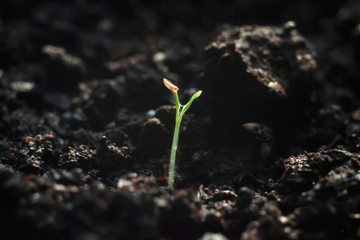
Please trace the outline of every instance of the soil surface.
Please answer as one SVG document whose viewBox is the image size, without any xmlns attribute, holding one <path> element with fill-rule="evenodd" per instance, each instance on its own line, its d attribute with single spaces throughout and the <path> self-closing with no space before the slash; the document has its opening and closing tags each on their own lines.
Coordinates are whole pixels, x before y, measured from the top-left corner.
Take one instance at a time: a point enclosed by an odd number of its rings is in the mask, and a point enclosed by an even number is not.
<svg viewBox="0 0 360 240">
<path fill-rule="evenodd" d="M 71 1 L 14 0 L 0 2 L 0 239 L 46 239 L 107 240 L 120 239 L 283 240 L 288 239 L 297 240 L 360 239 L 360 1 L 261 0 L 223 1 L 145 1 L 101 1 L 81 0 Z M 179 86 L 180 101 L 184 104 L 198 89 L 204 92 L 193 104 L 183 119 L 177 155 L 174 189 L 167 187 L 167 179 L 175 111 L 173 95 L 162 83 L 163 76 Z"/>
</svg>

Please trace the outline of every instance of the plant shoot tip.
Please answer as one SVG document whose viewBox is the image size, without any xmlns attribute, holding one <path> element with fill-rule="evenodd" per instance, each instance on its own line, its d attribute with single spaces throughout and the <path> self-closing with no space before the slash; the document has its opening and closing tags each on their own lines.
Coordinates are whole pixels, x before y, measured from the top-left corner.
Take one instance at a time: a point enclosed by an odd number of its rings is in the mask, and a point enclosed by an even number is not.
<svg viewBox="0 0 360 240">
<path fill-rule="evenodd" d="M 170 81 L 168 79 L 164 78 L 163 77 L 163 82 L 166 87 L 173 93 L 174 93 L 174 94 L 178 92 L 179 88 Z"/>
</svg>

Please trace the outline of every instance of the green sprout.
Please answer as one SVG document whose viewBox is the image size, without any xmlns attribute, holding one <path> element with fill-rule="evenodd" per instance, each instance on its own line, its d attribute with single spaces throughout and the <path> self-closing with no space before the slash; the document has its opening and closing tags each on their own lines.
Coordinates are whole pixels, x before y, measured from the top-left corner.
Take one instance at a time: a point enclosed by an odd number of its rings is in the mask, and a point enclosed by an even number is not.
<svg viewBox="0 0 360 240">
<path fill-rule="evenodd" d="M 183 105 L 180 104 L 179 99 L 178 93 L 179 88 L 168 80 L 169 79 L 164 78 L 163 81 L 164 85 L 174 94 L 176 103 L 176 111 L 175 126 L 172 144 L 170 160 L 170 162 L 168 184 L 169 187 L 173 188 L 175 165 L 176 154 L 178 143 L 179 134 L 180 126 L 182 119 L 185 113 L 190 107 L 193 101 L 197 98 L 202 94 L 202 91 L 197 91 L 191 98 L 187 104 Z"/>
</svg>

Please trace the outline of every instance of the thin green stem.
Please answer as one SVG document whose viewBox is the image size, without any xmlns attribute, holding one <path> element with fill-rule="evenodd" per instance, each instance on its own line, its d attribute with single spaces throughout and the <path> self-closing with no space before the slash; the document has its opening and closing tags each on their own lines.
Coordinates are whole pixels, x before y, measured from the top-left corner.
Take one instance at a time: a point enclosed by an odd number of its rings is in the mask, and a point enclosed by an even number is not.
<svg viewBox="0 0 360 240">
<path fill-rule="evenodd" d="M 175 126 L 172 144 L 170 160 L 169 174 L 168 185 L 173 188 L 174 177 L 175 167 L 175 162 L 177 149 L 178 143 L 179 134 L 181 121 L 182 117 L 180 115 L 180 111 L 181 103 L 180 105 L 178 94 L 175 92 L 174 94 L 176 102 L 176 111 L 175 122 Z"/>
<path fill-rule="evenodd" d="M 178 144 L 178 139 L 180 126 L 181 120 L 177 118 L 176 121 L 174 133 L 172 145 L 170 160 L 169 174 L 168 185 L 171 187 L 173 187 L 174 178 L 175 166 L 176 153 Z"/>
</svg>

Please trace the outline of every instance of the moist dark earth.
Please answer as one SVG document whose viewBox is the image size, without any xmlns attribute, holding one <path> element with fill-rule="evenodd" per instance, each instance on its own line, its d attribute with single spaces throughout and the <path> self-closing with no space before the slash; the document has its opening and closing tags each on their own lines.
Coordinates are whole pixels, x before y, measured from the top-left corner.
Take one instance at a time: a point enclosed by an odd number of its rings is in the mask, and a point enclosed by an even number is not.
<svg viewBox="0 0 360 240">
<path fill-rule="evenodd" d="M 0 239 L 42 239 L 111 240 L 116 239 L 287 240 L 360 239 L 360 1 L 261 0 L 215 1 L 144 1 L 92 1 L 88 0 L 42 1 L 13 0 L 0 2 Z M 184 104 L 198 89 L 204 92 L 193 104 L 183 119 L 177 155 L 174 188 L 167 187 L 170 150 L 175 117 L 174 97 L 161 81 L 165 76 L 179 87 L 180 100 Z"/>
</svg>

